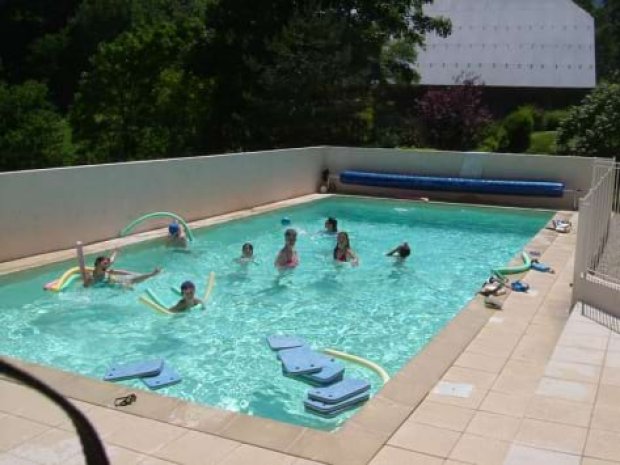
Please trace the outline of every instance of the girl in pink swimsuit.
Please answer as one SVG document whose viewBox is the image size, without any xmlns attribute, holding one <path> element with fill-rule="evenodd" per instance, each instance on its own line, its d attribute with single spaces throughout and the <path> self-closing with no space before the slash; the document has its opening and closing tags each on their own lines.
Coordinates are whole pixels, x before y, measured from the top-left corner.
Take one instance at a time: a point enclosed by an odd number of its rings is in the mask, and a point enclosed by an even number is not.
<svg viewBox="0 0 620 465">
<path fill-rule="evenodd" d="M 358 259 L 356 255 L 351 248 L 348 234 L 345 232 L 339 232 L 337 236 L 337 244 L 333 252 L 333 257 L 335 261 L 342 262 L 351 262 L 352 265 L 356 266 L 358 263 Z"/>
<path fill-rule="evenodd" d="M 278 268 L 292 268 L 296 267 L 299 263 L 299 258 L 297 252 L 294 247 L 296 242 L 297 232 L 293 229 L 287 229 L 285 232 L 285 243 L 284 247 L 280 250 L 276 258 L 274 265 Z"/>
</svg>

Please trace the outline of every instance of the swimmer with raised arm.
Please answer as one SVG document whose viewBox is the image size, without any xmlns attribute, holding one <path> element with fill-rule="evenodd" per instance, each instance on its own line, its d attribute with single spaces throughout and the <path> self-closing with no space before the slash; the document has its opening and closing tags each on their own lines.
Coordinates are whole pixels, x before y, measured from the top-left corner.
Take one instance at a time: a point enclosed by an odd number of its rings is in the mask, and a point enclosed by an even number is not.
<svg viewBox="0 0 620 465">
<path fill-rule="evenodd" d="M 295 229 L 287 229 L 285 232 L 285 245 L 279 252 L 275 260 L 274 264 L 278 269 L 295 268 L 299 263 L 299 258 L 295 246 L 297 237 L 297 233 Z"/>
<path fill-rule="evenodd" d="M 357 266 L 359 262 L 358 258 L 354 252 L 351 248 L 348 234 L 345 232 L 339 232 L 337 235 L 337 242 L 336 246 L 333 251 L 333 258 L 338 262 L 350 262 L 353 266 Z"/>
<path fill-rule="evenodd" d="M 100 256 L 96 258 L 92 272 L 89 272 L 80 262 L 80 271 L 82 276 L 84 287 L 89 287 L 102 284 L 130 286 L 141 282 L 158 274 L 162 270 L 156 267 L 151 273 L 139 274 L 123 270 L 113 270 L 110 268 L 116 259 L 119 251 L 116 249 L 110 257 Z"/>
<path fill-rule="evenodd" d="M 189 310 L 197 305 L 204 305 L 203 301 L 195 297 L 196 288 L 193 282 L 189 281 L 184 281 L 181 285 L 182 298 L 175 305 L 167 310 L 174 313 L 180 313 Z"/>
</svg>

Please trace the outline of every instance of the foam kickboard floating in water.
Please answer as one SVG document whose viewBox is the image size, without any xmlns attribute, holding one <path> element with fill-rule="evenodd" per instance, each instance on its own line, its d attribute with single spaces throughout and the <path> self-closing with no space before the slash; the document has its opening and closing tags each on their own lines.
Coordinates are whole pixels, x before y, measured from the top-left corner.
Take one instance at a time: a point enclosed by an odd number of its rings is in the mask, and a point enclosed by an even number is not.
<svg viewBox="0 0 620 465">
<path fill-rule="evenodd" d="M 315 400 L 309 399 L 304 400 L 304 405 L 307 409 L 325 416 L 335 416 L 368 400 L 370 396 L 369 392 L 365 392 L 346 399 L 338 403 L 327 403 Z"/>
<path fill-rule="evenodd" d="M 157 375 L 162 371 L 164 364 L 163 360 L 159 359 L 153 359 L 155 360 L 139 361 L 130 363 L 113 365 L 109 367 L 103 379 L 107 381 L 115 381 L 140 377 L 145 376 L 153 376 Z"/>
<path fill-rule="evenodd" d="M 151 389 L 158 389 L 179 383 L 182 379 L 174 369 L 168 364 L 164 364 L 163 368 L 159 374 L 154 376 L 144 377 L 141 378 L 145 385 L 147 385 Z"/>
<path fill-rule="evenodd" d="M 321 370 L 315 373 L 312 373 L 300 375 L 300 377 L 312 383 L 323 385 L 331 384 L 342 380 L 344 374 L 345 368 L 342 364 L 332 359 L 328 359 Z"/>
<path fill-rule="evenodd" d="M 306 347 L 299 347 L 297 348 L 282 350 L 278 352 L 278 356 L 282 363 L 285 373 L 288 374 L 294 375 L 319 372 L 329 359 L 321 354 L 317 353 Z"/>
<path fill-rule="evenodd" d="M 348 378 L 330 386 L 311 389 L 308 393 L 309 399 L 331 404 L 339 403 L 349 398 L 360 395 L 370 389 L 370 383 L 364 380 Z"/>
<path fill-rule="evenodd" d="M 267 342 L 270 348 L 275 351 L 279 350 L 288 349 L 304 346 L 305 345 L 305 341 L 299 337 L 282 335 L 272 335 L 267 337 Z"/>
</svg>

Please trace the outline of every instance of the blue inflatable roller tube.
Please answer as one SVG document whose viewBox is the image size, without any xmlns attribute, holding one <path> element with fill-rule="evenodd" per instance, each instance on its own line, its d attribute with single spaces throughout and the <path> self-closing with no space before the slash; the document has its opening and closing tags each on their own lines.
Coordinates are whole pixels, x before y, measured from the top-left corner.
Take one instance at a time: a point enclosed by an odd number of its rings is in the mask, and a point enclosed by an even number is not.
<svg viewBox="0 0 620 465">
<path fill-rule="evenodd" d="M 454 177 L 424 176 L 405 174 L 383 173 L 347 170 L 340 174 L 340 183 L 347 184 L 364 185 L 368 186 L 435 191 L 447 191 L 515 195 L 554 197 L 563 197 L 564 187 L 563 182 L 496 179 L 485 179 Z"/>
</svg>

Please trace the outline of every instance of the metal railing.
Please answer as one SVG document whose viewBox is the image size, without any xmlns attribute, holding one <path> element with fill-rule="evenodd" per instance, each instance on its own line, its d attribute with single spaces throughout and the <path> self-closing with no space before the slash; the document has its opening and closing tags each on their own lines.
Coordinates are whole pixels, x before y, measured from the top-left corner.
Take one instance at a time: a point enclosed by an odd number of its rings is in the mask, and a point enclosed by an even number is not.
<svg viewBox="0 0 620 465">
<path fill-rule="evenodd" d="M 579 213 L 573 289 L 573 303 L 580 301 L 616 316 L 620 316 L 620 164 L 612 160 L 597 160 L 594 167 L 592 186 L 588 193 L 579 202 Z"/>
</svg>

